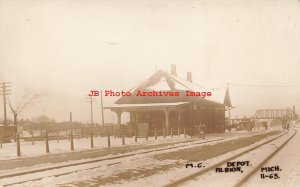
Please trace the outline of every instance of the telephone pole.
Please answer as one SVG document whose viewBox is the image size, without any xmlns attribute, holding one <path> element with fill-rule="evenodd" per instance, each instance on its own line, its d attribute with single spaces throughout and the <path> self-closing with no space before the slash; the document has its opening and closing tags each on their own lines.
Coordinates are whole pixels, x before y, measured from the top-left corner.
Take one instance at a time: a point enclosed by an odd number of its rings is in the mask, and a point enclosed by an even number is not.
<svg viewBox="0 0 300 187">
<path fill-rule="evenodd" d="M 230 114 L 230 110 L 232 109 L 228 109 L 228 124 L 229 128 L 231 124 L 231 119 L 229 118 L 231 118 Z M 229 83 L 227 83 L 227 89 L 229 92 Z"/>
<path fill-rule="evenodd" d="M 91 116 L 91 124 L 93 127 L 93 102 L 95 102 L 95 98 L 91 96 L 90 96 L 86 98 L 88 100 L 85 102 L 90 102 L 90 106 Z"/>
<path fill-rule="evenodd" d="M 4 122 L 3 122 L 4 124 L 2 125 L 7 126 L 7 120 L 6 105 L 6 95 L 7 95 L 11 94 L 8 92 L 12 91 L 6 88 L 12 87 L 8 84 L 10 84 L 10 82 L 4 82 L 0 83 L 0 95 L 3 95 L 4 112 Z"/>
<path fill-rule="evenodd" d="M 104 127 L 104 116 L 103 107 L 103 103 L 102 90 L 101 93 L 101 105 L 102 119 L 102 124 Z"/>
<path fill-rule="evenodd" d="M 72 131 L 72 112 L 70 112 L 70 121 L 69 119 L 70 123 L 70 131 Z"/>
</svg>

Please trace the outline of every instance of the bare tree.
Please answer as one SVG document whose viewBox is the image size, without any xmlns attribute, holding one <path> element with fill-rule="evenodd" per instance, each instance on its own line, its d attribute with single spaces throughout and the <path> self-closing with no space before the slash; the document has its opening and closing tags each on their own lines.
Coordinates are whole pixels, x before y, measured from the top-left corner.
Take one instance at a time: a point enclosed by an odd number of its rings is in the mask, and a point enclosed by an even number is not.
<svg viewBox="0 0 300 187">
<path fill-rule="evenodd" d="M 26 92 L 25 93 L 21 99 L 17 107 L 13 108 L 9 97 L 8 98 L 10 108 L 14 116 L 14 126 L 17 127 L 17 115 L 21 112 L 28 106 L 38 100 L 42 95 L 38 94 L 33 90 L 30 90 Z M 20 156 L 21 156 L 20 140 L 19 135 L 16 131 L 15 138 L 16 143 L 17 141 L 17 155 Z"/>
<path fill-rule="evenodd" d="M 22 112 L 25 108 L 39 100 L 43 95 L 37 93 L 32 89 L 30 90 L 29 90 L 24 94 L 19 102 L 19 104 L 14 108 L 12 105 L 9 96 L 8 99 L 10 108 L 14 116 L 14 125 L 17 126 L 17 115 Z"/>
</svg>

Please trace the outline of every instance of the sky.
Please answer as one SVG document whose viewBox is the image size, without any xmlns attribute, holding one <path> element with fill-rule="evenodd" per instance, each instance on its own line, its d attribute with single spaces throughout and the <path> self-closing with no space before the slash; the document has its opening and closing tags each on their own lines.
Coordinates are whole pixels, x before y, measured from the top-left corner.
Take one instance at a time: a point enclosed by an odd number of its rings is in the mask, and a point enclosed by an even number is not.
<svg viewBox="0 0 300 187">
<path fill-rule="evenodd" d="M 0 0 L 0 82 L 11 82 L 11 92 L 10 99 L 13 106 L 17 106 L 25 93 L 30 89 L 43 96 L 38 101 L 28 106 L 19 114 L 19 118 L 32 119 L 42 115 L 46 115 L 59 121 L 69 121 L 69 112 L 73 113 L 73 121 L 90 122 L 90 107 L 86 100 L 86 96 L 92 89 L 117 91 L 128 90 L 160 69 L 170 72 L 171 63 L 176 65 L 178 77 L 186 78 L 186 72 L 192 71 L 194 82 L 212 87 L 226 87 L 228 82 L 232 103 L 236 108 L 230 113 L 235 116 L 253 115 L 257 109 L 270 108 L 286 108 L 294 105 L 299 113 L 300 102 L 300 0 L 247 0 L 243 1 L 233 0 L 172 0 L 135 1 L 131 0 L 72 0 L 51 1 L 41 0 Z M 101 110 L 99 97 L 94 104 L 94 121 L 101 124 Z M 105 122 L 116 122 L 116 115 L 107 109 L 105 115 Z M 117 98 L 113 97 L 104 97 L 104 106 L 113 104 Z M 1 98 L 0 103 L 0 119 L 3 119 L 3 102 Z M 12 119 L 12 113 L 8 110 L 8 117 Z M 259 85 L 276 85 L 271 87 Z M 258 85 L 256 86 L 240 86 L 242 85 Z"/>
</svg>

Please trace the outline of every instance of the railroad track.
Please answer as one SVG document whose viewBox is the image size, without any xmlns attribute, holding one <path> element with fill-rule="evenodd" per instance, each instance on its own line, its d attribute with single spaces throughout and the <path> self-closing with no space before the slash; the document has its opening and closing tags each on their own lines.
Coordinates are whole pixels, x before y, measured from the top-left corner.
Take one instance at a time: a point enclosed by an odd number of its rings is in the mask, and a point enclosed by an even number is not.
<svg viewBox="0 0 300 187">
<path fill-rule="evenodd" d="M 35 169 L 30 169 L 25 171 L 15 172 L 7 174 L 1 175 L 0 173 L 0 186 L 9 186 L 26 182 L 40 180 L 44 178 L 45 178 L 45 176 L 41 177 L 34 177 L 34 179 L 25 180 L 12 182 L 6 182 L 5 180 L 16 177 L 19 177 L 29 175 L 35 173 L 50 171 L 62 169 L 72 167 L 88 164 L 96 163 L 106 161 L 115 160 L 123 158 L 127 158 L 139 155 L 143 155 L 149 153 L 153 153 L 165 151 L 174 149 L 183 148 L 183 149 L 188 146 L 190 147 L 208 144 L 209 143 L 216 142 L 216 143 L 226 139 L 227 138 L 210 138 L 205 141 L 201 141 L 201 142 L 198 141 L 190 143 L 184 143 L 180 145 L 178 145 L 167 147 L 142 151 L 143 152 L 124 154 L 125 155 L 114 156 L 106 158 L 89 159 L 84 161 L 70 163 L 57 165 L 58 166 L 51 166 Z M 55 177 L 65 175 L 75 172 L 88 169 L 94 169 L 102 167 L 103 166 L 93 166 L 95 167 L 90 167 L 77 170 L 58 172 L 58 174 L 53 174 L 46 177 L 53 176 Z M 107 164 L 108 166 L 117 164 L 122 163 L 118 161 L 113 163 Z"/>
<path fill-rule="evenodd" d="M 35 181 L 40 180 L 46 177 L 56 177 L 66 175 L 71 173 L 85 170 L 90 169 L 94 169 L 99 168 L 104 166 L 102 165 L 96 165 L 104 161 L 116 161 L 105 165 L 109 166 L 119 164 L 122 162 L 117 159 L 128 158 L 132 157 L 139 155 L 143 155 L 149 153 L 157 153 L 169 150 L 181 148 L 184 149 L 189 148 L 193 148 L 214 142 L 217 143 L 229 138 L 212 138 L 202 142 L 197 141 L 192 143 L 187 143 L 179 145 L 148 150 L 136 153 L 132 153 L 121 155 L 104 158 L 91 159 L 83 161 L 63 164 L 53 166 L 49 166 L 41 168 L 37 168 L 24 171 L 15 172 L 2 175 L 0 173 L 0 186 L 9 186 L 23 183 L 31 181 Z M 53 174 L 47 174 L 47 176 L 35 175 L 36 176 L 26 177 L 35 173 L 39 173 L 41 172 L 50 172 Z M 7 180 L 15 179 L 17 177 L 25 178 L 22 180 L 13 180 L 7 183 Z M 78 168 L 77 166 L 87 165 L 88 164 L 95 164 L 92 166 Z M 279 136 L 281 136 L 285 133 L 283 133 Z"/>
<path fill-rule="evenodd" d="M 265 145 L 270 144 L 271 144 L 278 139 L 283 137 L 287 132 L 285 133 L 280 135 L 265 142 L 261 143 L 254 147 L 252 147 L 237 154 L 224 159 L 201 170 L 193 173 L 189 175 L 182 177 L 163 186 L 166 187 L 170 187 L 183 186 L 190 181 L 194 181 L 198 178 L 210 172 L 214 172 L 216 168 L 218 168 L 223 165 L 231 161 L 236 160 L 242 156 L 250 153 Z M 247 172 L 233 185 L 230 185 L 236 187 L 240 187 L 244 185 L 254 174 L 258 172 L 258 170 L 280 150 L 296 135 L 297 131 L 298 130 L 294 129 L 294 133 L 284 140 L 285 141 L 279 145 L 281 146 L 278 147 L 273 151 L 265 157 L 264 156 L 263 160 L 256 164 L 254 168 Z M 189 186 L 191 185 L 186 185 Z"/>
</svg>

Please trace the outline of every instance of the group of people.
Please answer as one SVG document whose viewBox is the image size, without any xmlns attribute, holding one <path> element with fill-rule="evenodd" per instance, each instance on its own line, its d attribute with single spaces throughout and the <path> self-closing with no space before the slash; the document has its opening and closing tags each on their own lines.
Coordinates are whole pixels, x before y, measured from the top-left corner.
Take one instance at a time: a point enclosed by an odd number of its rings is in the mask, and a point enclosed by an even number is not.
<svg viewBox="0 0 300 187">
<path fill-rule="evenodd" d="M 207 130 L 207 126 L 205 124 L 201 124 L 201 122 L 198 127 L 198 134 L 200 138 L 205 139 L 205 134 Z"/>
<path fill-rule="evenodd" d="M 289 122 L 285 123 L 282 123 L 282 128 L 285 129 L 289 130 L 291 125 L 291 123 Z"/>
</svg>

